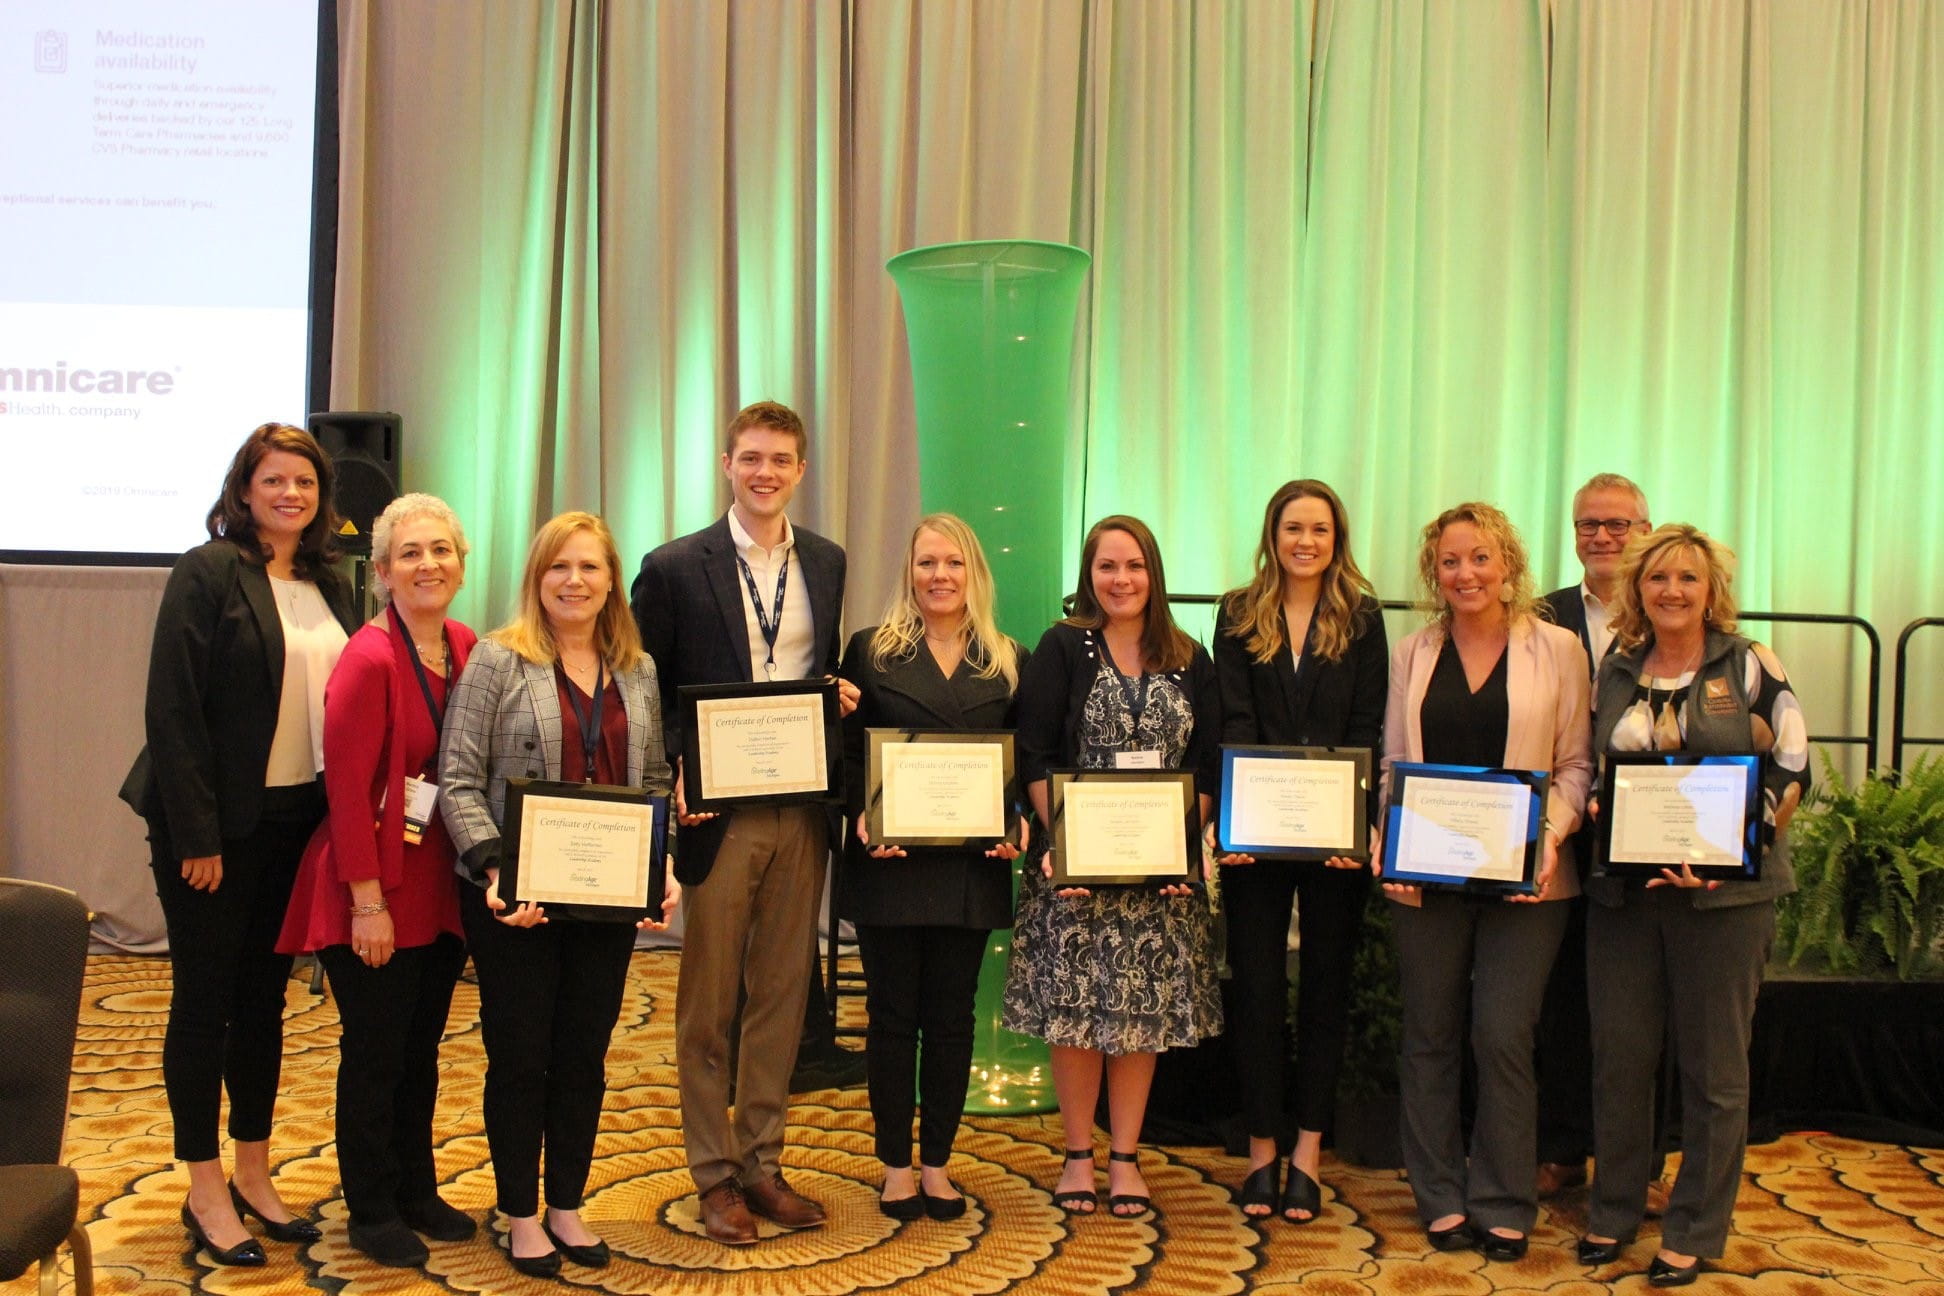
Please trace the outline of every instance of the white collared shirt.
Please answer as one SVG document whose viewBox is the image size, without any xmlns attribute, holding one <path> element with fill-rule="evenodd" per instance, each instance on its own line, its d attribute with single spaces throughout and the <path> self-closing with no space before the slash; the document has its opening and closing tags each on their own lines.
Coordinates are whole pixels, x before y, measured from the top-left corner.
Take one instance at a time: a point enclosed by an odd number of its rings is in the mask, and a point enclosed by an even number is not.
<svg viewBox="0 0 1944 1296">
<path fill-rule="evenodd" d="M 1610 605 L 1600 599 L 1583 579 L 1579 589 L 1587 626 L 1587 637 L 1591 652 L 1591 662 L 1595 672 L 1609 650 L 1614 638 L 1614 632 L 1611 625 L 1612 611 Z"/>
<path fill-rule="evenodd" d="M 794 530 L 784 518 L 784 539 L 772 550 L 757 546 L 731 508 L 726 517 L 737 552 L 747 564 L 763 604 L 763 617 L 768 617 L 774 607 L 775 591 L 782 564 L 788 564 L 788 576 L 775 651 L 775 680 L 810 678 L 814 667 L 814 625 L 800 559 L 796 555 Z M 760 682 L 773 677 L 765 671 L 769 650 L 740 565 L 736 573 L 750 646 L 751 680 Z"/>
</svg>

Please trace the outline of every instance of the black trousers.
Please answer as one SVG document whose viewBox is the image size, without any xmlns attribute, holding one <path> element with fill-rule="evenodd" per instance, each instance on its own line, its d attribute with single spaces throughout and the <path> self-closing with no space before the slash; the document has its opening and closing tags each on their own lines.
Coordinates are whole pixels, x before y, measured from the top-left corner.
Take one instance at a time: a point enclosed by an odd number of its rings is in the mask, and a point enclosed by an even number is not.
<svg viewBox="0 0 1944 1296">
<path fill-rule="evenodd" d="M 1288 987 L 1286 942 L 1292 899 L 1297 899 L 1300 946 L 1296 1015 L 1295 1120 L 1299 1129 L 1323 1131 L 1332 1124 L 1347 1032 L 1351 971 L 1370 879 L 1366 870 L 1340 870 L 1310 861 L 1267 861 L 1223 868 L 1221 879 L 1235 1009 L 1228 1033 L 1234 1053 L 1249 1135 L 1282 1140 L 1286 1133 L 1284 1078 L 1287 1052 Z"/>
<path fill-rule="evenodd" d="M 483 1107 L 485 1128 L 496 1177 L 498 1209 L 509 1216 L 528 1217 L 538 1212 L 541 1159 L 544 1146 L 547 1205 L 564 1211 L 581 1207 L 605 1090 L 605 1058 L 624 992 L 636 931 L 631 923 L 580 922 L 556 918 L 534 928 L 511 928 L 493 917 L 481 888 L 461 886 L 461 914 L 479 983 L 481 1027 L 487 1060 Z"/>
<path fill-rule="evenodd" d="M 1582 1165 L 1593 1150 L 1592 1084 L 1592 1048 L 1586 960 L 1587 898 L 1581 896 L 1561 903 L 1568 906 L 1566 931 L 1548 981 L 1536 1035 L 1535 1063 L 1538 1086 L 1538 1160 L 1543 1163 Z"/>
<path fill-rule="evenodd" d="M 859 952 L 867 980 L 867 1078 L 878 1159 L 889 1167 L 910 1167 L 914 1102 L 918 1106 L 920 1157 L 924 1166 L 946 1166 L 964 1109 L 973 1052 L 975 996 L 989 931 L 954 927 L 858 925 Z"/>
<path fill-rule="evenodd" d="M 181 876 L 181 861 L 162 821 L 150 820 L 151 866 L 166 925 L 173 973 L 170 1012 L 163 1047 L 164 1082 L 173 1125 L 175 1157 L 188 1163 L 216 1159 L 220 1149 L 218 1127 L 223 1090 L 230 1099 L 229 1135 L 242 1142 L 268 1139 L 281 1068 L 283 1010 L 292 958 L 274 952 L 302 853 L 323 813 L 322 792 L 314 785 L 267 789 L 259 823 L 249 835 L 222 842 L 222 878 L 213 892 L 193 889 Z"/>
<path fill-rule="evenodd" d="M 341 1026 L 341 1055 L 337 1081 L 336 1142 L 343 1188 L 352 1223 L 373 1224 L 396 1218 L 401 1206 L 415 1205 L 435 1196 L 438 1182 L 433 1157 L 432 1130 L 439 1080 L 437 1057 L 455 985 L 467 957 L 461 940 L 443 933 L 432 944 L 397 950 L 383 967 L 370 968 L 344 944 L 318 951 L 338 1003 Z"/>
</svg>

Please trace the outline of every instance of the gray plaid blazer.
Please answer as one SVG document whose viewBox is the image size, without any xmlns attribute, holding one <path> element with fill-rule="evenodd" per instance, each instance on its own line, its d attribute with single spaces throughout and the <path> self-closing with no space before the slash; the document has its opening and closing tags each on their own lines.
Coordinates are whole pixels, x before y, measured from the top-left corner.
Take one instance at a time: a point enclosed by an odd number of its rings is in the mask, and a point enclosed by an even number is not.
<svg viewBox="0 0 1944 1296">
<path fill-rule="evenodd" d="M 464 878 L 483 884 L 483 880 L 464 860 L 474 847 L 499 839 L 508 776 L 560 779 L 562 720 L 554 668 L 530 663 L 492 639 L 480 638 L 451 692 L 445 714 L 440 751 L 441 808 Z M 669 792 L 671 779 L 664 752 L 656 672 L 652 659 L 645 656 L 637 667 L 616 677 L 629 723 L 628 783 L 660 795 Z"/>
</svg>

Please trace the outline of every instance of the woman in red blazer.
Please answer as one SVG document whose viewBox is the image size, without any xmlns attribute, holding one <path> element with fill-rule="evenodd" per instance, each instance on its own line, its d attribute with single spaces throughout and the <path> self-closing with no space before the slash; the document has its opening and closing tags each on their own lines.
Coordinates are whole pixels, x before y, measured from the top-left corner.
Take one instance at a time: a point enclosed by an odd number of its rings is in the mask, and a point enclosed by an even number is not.
<svg viewBox="0 0 1944 1296">
<path fill-rule="evenodd" d="M 409 1268 L 429 1258 L 419 1233 L 440 1241 L 462 1241 L 475 1233 L 475 1221 L 438 1197 L 431 1131 L 438 1083 L 437 1054 L 455 984 L 465 959 L 452 847 L 436 804 L 437 753 L 447 691 L 475 643 L 474 631 L 444 615 L 463 581 L 467 545 L 458 519 L 442 500 L 410 493 L 393 502 L 372 527 L 374 564 L 386 609 L 352 636 L 330 680 L 325 699 L 324 746 L 329 813 L 303 860 L 278 948 L 283 953 L 317 952 L 339 1005 L 343 1052 L 337 1082 L 337 1145 L 352 1245 L 380 1264 Z"/>
</svg>

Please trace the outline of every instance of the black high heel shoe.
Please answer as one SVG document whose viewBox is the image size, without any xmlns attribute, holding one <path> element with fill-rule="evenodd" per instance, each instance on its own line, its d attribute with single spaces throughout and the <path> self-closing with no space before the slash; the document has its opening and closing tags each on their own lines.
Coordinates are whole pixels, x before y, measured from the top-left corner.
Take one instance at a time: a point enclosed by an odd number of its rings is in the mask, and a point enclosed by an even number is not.
<svg viewBox="0 0 1944 1296">
<path fill-rule="evenodd" d="M 1685 1266 L 1677 1266 L 1656 1255 L 1647 1271 L 1647 1279 L 1650 1285 L 1657 1287 L 1672 1287 L 1689 1285 L 1696 1281 L 1703 1264 L 1700 1258 Z"/>
<path fill-rule="evenodd" d="M 1151 1198 L 1148 1194 L 1110 1193 L 1107 1203 L 1109 1213 L 1114 1219 L 1129 1220 L 1138 1219 L 1153 1210 Z M 1124 1153 L 1109 1150 L 1109 1162 L 1138 1163 L 1138 1153 Z"/>
<path fill-rule="evenodd" d="M 219 1265 L 239 1267 L 263 1266 L 266 1262 L 266 1256 L 259 1242 L 253 1236 L 230 1248 L 219 1248 L 208 1238 L 187 1201 L 181 1207 L 181 1220 L 191 1239 Z"/>
<path fill-rule="evenodd" d="M 1097 1212 L 1099 1203 L 1097 1190 L 1090 1189 L 1055 1192 L 1052 1196 L 1053 1204 L 1068 1215 L 1092 1215 Z M 1065 1156 L 1066 1161 L 1086 1160 L 1091 1163 L 1095 1157 L 1093 1146 L 1079 1149 L 1067 1149 Z"/>
<path fill-rule="evenodd" d="M 316 1224 L 307 1219 L 293 1218 L 286 1222 L 272 1221 L 246 1199 L 232 1181 L 229 1185 L 231 1201 L 241 1219 L 255 1218 L 272 1240 L 288 1243 L 312 1243 L 321 1239 L 322 1233 Z"/>
<path fill-rule="evenodd" d="M 1477 1235 L 1468 1219 L 1462 1219 L 1457 1223 L 1442 1229 L 1427 1228 L 1427 1237 L 1436 1251 L 1451 1252 L 1469 1249 L 1477 1245 Z"/>
<path fill-rule="evenodd" d="M 1488 1230 L 1478 1235 L 1478 1249 L 1486 1259 L 1499 1262 L 1515 1262 L 1524 1258 L 1528 1251 L 1529 1239 L 1523 1234 L 1509 1237 Z"/>
<path fill-rule="evenodd" d="M 1625 1244 L 1617 1240 L 1604 1242 L 1582 1237 L 1576 1246 L 1576 1258 L 1581 1265 L 1590 1266 L 1599 1266 L 1615 1262 L 1623 1252 Z"/>
</svg>

